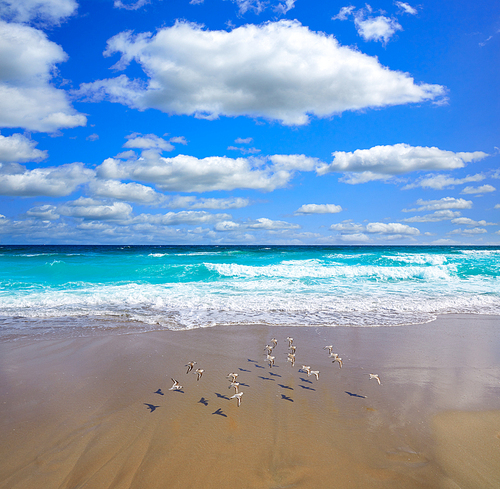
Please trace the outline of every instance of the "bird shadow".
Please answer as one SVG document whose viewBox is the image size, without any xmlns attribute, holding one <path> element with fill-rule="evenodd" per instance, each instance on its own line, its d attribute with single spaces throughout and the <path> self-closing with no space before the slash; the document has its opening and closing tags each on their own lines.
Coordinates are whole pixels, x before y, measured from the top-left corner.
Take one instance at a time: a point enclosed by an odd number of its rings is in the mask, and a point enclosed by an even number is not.
<svg viewBox="0 0 500 489">
<path fill-rule="evenodd" d="M 208 406 L 208 400 L 203 397 L 198 401 L 198 403 L 202 403 L 203 405 Z"/>
<path fill-rule="evenodd" d="M 345 391 L 345 393 L 352 397 L 362 398 L 366 398 L 367 396 L 360 395 L 355 393 L 352 393 L 348 391 Z"/>
<path fill-rule="evenodd" d="M 257 364 L 255 364 L 255 367 L 265 369 L 265 367 Z"/>
<path fill-rule="evenodd" d="M 161 389 L 160 387 L 158 390 L 153 393 L 155 394 L 164 395 L 164 394 Z"/>
<path fill-rule="evenodd" d="M 248 362 L 257 363 L 259 362 L 256 361 L 251 359 L 247 359 Z"/>
<path fill-rule="evenodd" d="M 245 383 L 241 382 L 238 383 L 242 386 L 249 387 L 249 385 Z"/>
<path fill-rule="evenodd" d="M 302 381 L 307 383 L 311 383 L 313 382 L 307 379 L 301 378 L 299 379 Z"/>
<path fill-rule="evenodd" d="M 251 370 L 240 368 L 237 370 L 244 372 L 251 372 Z"/>
<path fill-rule="evenodd" d="M 222 394 L 216 392 L 215 395 L 219 398 L 226 399 L 224 400 L 229 400 L 229 397 L 226 396 Z"/>
<path fill-rule="evenodd" d="M 300 387 L 306 390 L 310 390 L 314 391 L 317 390 L 313 388 L 308 386 L 304 386 L 299 384 Z"/>
<path fill-rule="evenodd" d="M 295 390 L 291 387 L 283 384 L 278 384 L 280 387 L 291 390 Z"/>
<path fill-rule="evenodd" d="M 293 402 L 295 401 L 291 398 L 283 394 L 281 394 L 281 398 L 284 400 L 291 401 L 289 402 Z"/>
<path fill-rule="evenodd" d="M 274 381 L 276 380 L 268 377 L 260 376 L 258 376 L 258 378 L 260 378 L 264 380 Z"/>
<path fill-rule="evenodd" d="M 152 404 L 144 403 L 151 412 L 151 413 L 155 411 L 158 407 L 159 407 L 161 406 L 156 406 Z"/>
<path fill-rule="evenodd" d="M 282 377 L 281 375 L 271 372 L 269 372 L 269 376 L 270 375 L 278 377 Z"/>
<path fill-rule="evenodd" d="M 215 415 L 219 415 L 223 417 L 227 417 L 227 415 L 223 412 L 221 408 L 219 408 L 214 412 L 213 411 L 212 415 L 217 414 Z"/>
</svg>

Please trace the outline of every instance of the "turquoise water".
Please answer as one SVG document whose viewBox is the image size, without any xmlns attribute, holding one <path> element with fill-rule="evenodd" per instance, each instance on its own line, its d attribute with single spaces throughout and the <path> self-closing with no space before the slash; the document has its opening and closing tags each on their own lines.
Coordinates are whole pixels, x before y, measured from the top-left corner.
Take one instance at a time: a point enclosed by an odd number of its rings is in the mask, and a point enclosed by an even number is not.
<svg viewBox="0 0 500 489">
<path fill-rule="evenodd" d="M 500 247 L 373 247 L 173 246 L 1 246 L 0 251 L 0 336 L 7 337 L 59 334 L 77 336 L 113 331 L 121 333 L 162 329 L 188 329 L 228 324 L 250 324 L 261 323 L 296 326 L 369 326 L 419 324 L 431 321 L 440 313 L 500 314 Z"/>
</svg>

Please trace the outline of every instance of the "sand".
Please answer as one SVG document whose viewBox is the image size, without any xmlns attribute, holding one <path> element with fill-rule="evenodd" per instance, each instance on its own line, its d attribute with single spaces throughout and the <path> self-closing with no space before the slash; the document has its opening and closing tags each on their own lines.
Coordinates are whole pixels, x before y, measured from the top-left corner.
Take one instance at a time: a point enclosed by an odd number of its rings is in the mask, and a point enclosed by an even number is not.
<svg viewBox="0 0 500 489">
<path fill-rule="evenodd" d="M 372 328 L 297 328 L 262 326 L 228 326 L 186 331 L 169 331 L 70 339 L 0 341 L 0 489 L 101 488 L 318 488 L 340 486 L 347 488 L 500 488 L 500 317 L 447 315 L 427 325 Z M 236 371 L 244 394 L 239 408 L 225 375 Z M 263 349 L 272 337 L 278 338 L 275 367 L 268 368 Z M 292 336 L 297 347 L 296 367 L 286 362 L 287 336 Z M 323 347 L 330 344 L 343 357 L 344 368 L 332 363 Z M 193 359 L 205 372 L 200 380 L 184 366 Z M 318 380 L 298 370 L 303 363 L 320 372 Z M 169 391 L 172 376 L 183 385 L 182 391 Z M 369 379 L 369 373 L 380 374 L 381 384 Z"/>
</svg>

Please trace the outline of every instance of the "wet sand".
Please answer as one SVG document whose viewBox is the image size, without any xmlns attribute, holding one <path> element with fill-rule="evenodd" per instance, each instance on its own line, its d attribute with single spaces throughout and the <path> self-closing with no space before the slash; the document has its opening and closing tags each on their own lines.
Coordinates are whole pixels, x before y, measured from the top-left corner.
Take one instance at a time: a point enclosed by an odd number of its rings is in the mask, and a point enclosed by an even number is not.
<svg viewBox="0 0 500 489">
<path fill-rule="evenodd" d="M 101 488 L 318 488 L 340 486 L 347 488 L 500 488 L 500 317 L 446 315 L 426 325 L 402 327 L 358 328 L 219 327 L 177 332 L 170 331 L 91 338 L 0 342 L 0 489 Z M 238 408 L 226 375 L 236 371 L 244 394 Z M 270 369 L 265 360 L 264 347 L 272 337 L 277 337 L 276 366 Z M 295 368 L 286 362 L 287 336 L 293 336 L 297 351 Z M 323 347 L 330 344 L 343 357 L 344 368 L 332 363 Z M 193 359 L 205 372 L 200 380 L 184 366 Z M 319 380 L 298 370 L 304 364 L 320 371 Z M 169 391 L 172 376 L 183 385 L 182 391 Z M 369 373 L 379 373 L 381 384 L 369 379 Z"/>
</svg>

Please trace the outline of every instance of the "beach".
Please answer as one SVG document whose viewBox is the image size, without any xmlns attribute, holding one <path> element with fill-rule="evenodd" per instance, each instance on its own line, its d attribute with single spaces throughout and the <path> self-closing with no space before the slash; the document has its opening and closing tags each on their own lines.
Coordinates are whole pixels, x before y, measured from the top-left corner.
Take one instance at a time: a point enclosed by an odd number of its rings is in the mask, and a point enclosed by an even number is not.
<svg viewBox="0 0 500 489">
<path fill-rule="evenodd" d="M 443 315 L 429 324 L 380 328 L 334 327 L 221 326 L 185 331 L 159 331 L 136 334 L 38 340 L 24 339 L 0 342 L 0 488 L 208 488 L 242 487 L 255 488 L 308 487 L 453 488 L 495 488 L 500 486 L 500 317 L 481 315 Z M 239 408 L 226 376 L 230 372 L 237 372 L 243 397 Z M 274 336 L 279 341 L 273 352 L 275 367 L 266 364 L 264 348 Z M 332 363 L 324 347 L 331 344 L 343 360 L 343 367 Z M 297 347 L 295 367 L 287 360 L 288 335 Z M 197 361 L 195 368 L 205 369 L 201 380 L 186 368 L 188 361 Z M 320 371 L 319 380 L 300 369 L 303 364 Z M 183 388 L 173 392 L 171 378 L 179 380 Z M 369 373 L 380 375 L 380 385 Z"/>
</svg>

